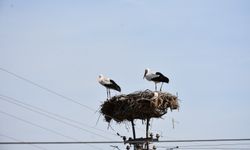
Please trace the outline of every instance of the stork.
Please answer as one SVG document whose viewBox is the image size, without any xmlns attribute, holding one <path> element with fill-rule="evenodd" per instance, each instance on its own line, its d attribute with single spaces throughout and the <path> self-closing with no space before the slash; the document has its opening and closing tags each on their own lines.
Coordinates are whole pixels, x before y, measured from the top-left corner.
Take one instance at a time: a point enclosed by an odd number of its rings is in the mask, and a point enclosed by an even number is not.
<svg viewBox="0 0 250 150">
<path fill-rule="evenodd" d="M 148 67 L 146 70 L 145 68 L 145 71 L 143 79 L 145 78 L 149 81 L 153 81 L 155 84 L 155 91 L 157 91 L 157 83 L 162 83 L 160 88 L 160 92 L 162 89 L 163 83 L 169 83 L 169 79 L 161 73 L 159 72 L 155 72 L 157 73 L 152 72 Z"/>
<path fill-rule="evenodd" d="M 110 98 L 111 98 L 111 96 L 110 89 L 115 90 L 121 92 L 121 89 L 118 84 L 117 84 L 111 79 L 106 77 L 101 74 L 100 74 L 98 78 L 98 82 L 105 87 L 106 87 L 107 93 L 107 99 Z"/>
</svg>

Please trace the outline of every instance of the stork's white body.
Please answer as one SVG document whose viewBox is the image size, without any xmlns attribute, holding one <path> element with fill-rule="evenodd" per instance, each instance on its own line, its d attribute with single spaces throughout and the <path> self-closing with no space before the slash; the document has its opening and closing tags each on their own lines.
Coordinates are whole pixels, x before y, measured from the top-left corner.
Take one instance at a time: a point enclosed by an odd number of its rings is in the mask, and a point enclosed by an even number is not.
<svg viewBox="0 0 250 150">
<path fill-rule="evenodd" d="M 149 69 L 145 69 L 149 71 L 146 71 L 146 73 L 145 77 L 148 81 L 152 81 L 156 83 L 158 83 L 158 81 L 153 81 L 152 79 L 159 77 L 159 75 L 157 75 Z"/>
<path fill-rule="evenodd" d="M 155 91 L 157 91 L 157 83 L 162 83 L 161 86 L 160 91 L 162 90 L 162 86 L 164 82 L 167 83 L 169 83 L 169 79 L 161 73 L 160 72 L 156 72 L 156 73 L 151 71 L 151 70 L 147 68 L 146 70 L 145 68 L 144 78 L 145 78 L 149 81 L 153 81 L 155 84 Z"/>
<path fill-rule="evenodd" d="M 111 89 L 121 92 L 121 88 L 118 86 L 120 85 L 118 85 L 111 79 L 102 75 L 99 75 L 98 80 L 98 82 L 106 88 L 107 92 L 107 98 L 111 98 L 111 96 L 110 89 Z"/>
<path fill-rule="evenodd" d="M 101 85 L 105 86 L 107 84 L 111 84 L 110 79 L 110 78 L 105 77 L 102 75 L 100 75 L 98 79 L 98 81 Z"/>
</svg>

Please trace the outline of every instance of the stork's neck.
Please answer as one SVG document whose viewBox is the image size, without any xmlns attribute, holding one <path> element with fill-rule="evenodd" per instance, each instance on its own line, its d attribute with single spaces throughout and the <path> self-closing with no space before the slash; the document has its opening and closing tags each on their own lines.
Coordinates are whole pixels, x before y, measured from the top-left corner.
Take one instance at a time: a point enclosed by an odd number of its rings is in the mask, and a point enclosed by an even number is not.
<svg viewBox="0 0 250 150">
<path fill-rule="evenodd" d="M 153 73 L 148 67 L 147 70 L 147 74 L 153 74 Z"/>
</svg>

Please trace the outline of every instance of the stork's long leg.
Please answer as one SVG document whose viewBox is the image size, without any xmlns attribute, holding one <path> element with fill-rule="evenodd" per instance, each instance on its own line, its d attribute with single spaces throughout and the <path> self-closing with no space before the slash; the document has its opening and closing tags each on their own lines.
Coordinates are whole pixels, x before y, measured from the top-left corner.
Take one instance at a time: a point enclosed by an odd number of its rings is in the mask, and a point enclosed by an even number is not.
<svg viewBox="0 0 250 150">
<path fill-rule="evenodd" d="M 157 84 L 155 82 L 155 91 L 157 91 Z"/>
<path fill-rule="evenodd" d="M 111 93 L 109 88 L 109 98 L 111 98 Z"/>
<path fill-rule="evenodd" d="M 106 88 L 107 96 L 107 100 L 109 98 L 108 93 L 108 88 Z"/>
<path fill-rule="evenodd" d="M 160 91 L 162 91 L 163 81 L 160 88 Z"/>
</svg>

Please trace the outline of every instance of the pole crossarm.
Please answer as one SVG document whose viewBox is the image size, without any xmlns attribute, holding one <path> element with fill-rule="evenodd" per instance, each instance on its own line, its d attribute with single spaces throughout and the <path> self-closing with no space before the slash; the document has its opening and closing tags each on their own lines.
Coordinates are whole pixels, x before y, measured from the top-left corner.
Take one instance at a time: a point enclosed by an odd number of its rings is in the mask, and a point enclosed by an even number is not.
<svg viewBox="0 0 250 150">
<path fill-rule="evenodd" d="M 158 142 L 158 139 L 148 138 L 137 138 L 135 139 L 130 139 L 124 142 L 126 144 L 142 144 L 146 142 Z"/>
</svg>

